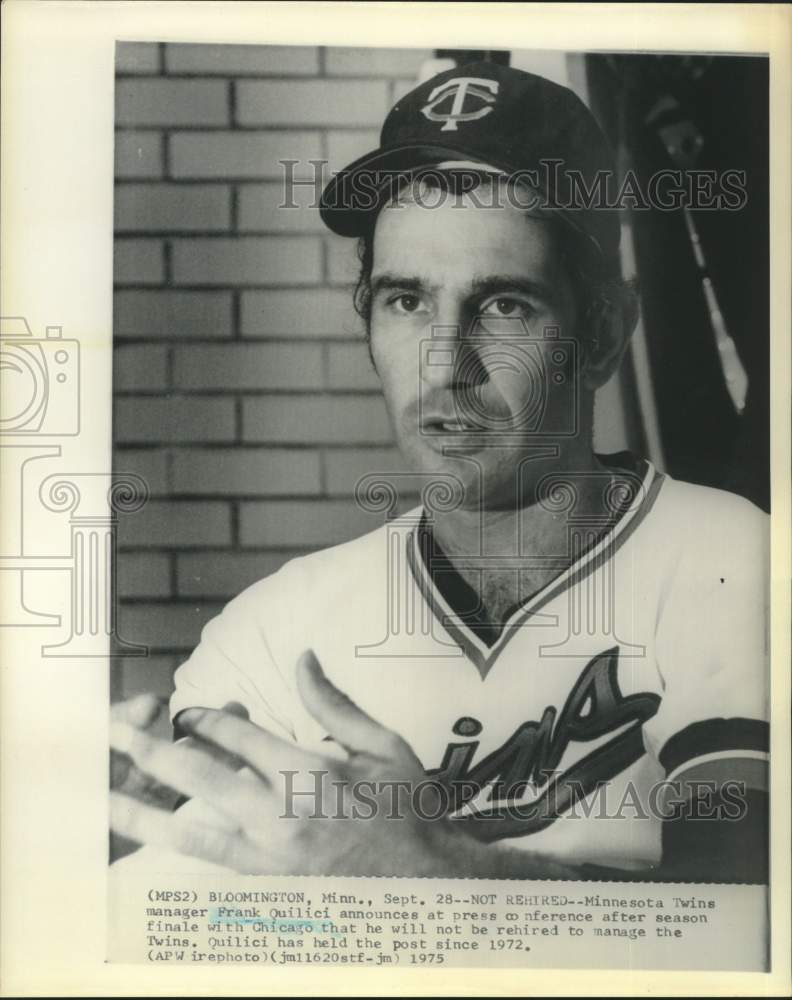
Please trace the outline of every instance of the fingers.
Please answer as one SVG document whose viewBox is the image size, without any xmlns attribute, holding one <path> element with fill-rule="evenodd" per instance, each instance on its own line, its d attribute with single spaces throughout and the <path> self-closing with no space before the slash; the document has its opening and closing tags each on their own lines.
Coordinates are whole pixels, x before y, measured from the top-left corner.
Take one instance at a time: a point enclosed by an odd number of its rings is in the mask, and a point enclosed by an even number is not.
<svg viewBox="0 0 792 1000">
<path fill-rule="evenodd" d="M 258 817 L 266 808 L 266 801 L 261 794 L 267 789 L 257 777 L 240 775 L 217 761 L 212 754 L 195 745 L 191 746 L 182 743 L 172 744 L 157 738 L 124 722 L 114 722 L 111 726 L 111 744 L 114 749 L 129 756 L 140 771 L 158 781 L 191 797 L 196 796 L 205 800 L 239 823 L 255 823 Z"/>
<path fill-rule="evenodd" d="M 116 721 L 123 721 L 139 728 L 148 728 L 158 717 L 163 706 L 162 701 L 154 695 L 149 693 L 145 693 L 124 701 L 115 703 L 111 710 L 111 720 Z"/>
<path fill-rule="evenodd" d="M 242 760 L 272 782 L 279 771 L 315 768 L 320 769 L 327 766 L 327 759 L 318 754 L 307 751 L 292 742 L 288 742 L 245 720 L 221 711 L 209 709 L 188 709 L 180 714 L 179 720 L 185 731 L 220 748 Z"/>
<path fill-rule="evenodd" d="M 180 796 L 178 792 L 143 773 L 135 766 L 129 757 L 116 751 L 111 750 L 111 780 L 110 787 L 132 797 L 140 799 L 154 805 L 172 810 L 178 801 Z"/>
<path fill-rule="evenodd" d="M 244 720 L 249 720 L 249 712 L 245 706 L 238 702 L 233 701 L 227 703 L 223 706 L 222 711 Z"/>
<path fill-rule="evenodd" d="M 111 708 L 111 723 L 124 722 L 144 730 L 152 725 L 160 713 L 162 705 L 159 699 L 151 694 L 142 694 L 133 698 L 113 704 Z M 145 783 L 143 777 L 134 773 L 129 759 L 111 750 L 110 759 L 110 784 L 114 789 L 126 784 L 127 790 L 138 789 Z"/>
<path fill-rule="evenodd" d="M 246 766 L 244 761 L 232 754 L 227 752 L 223 749 L 191 735 L 184 735 L 177 741 L 177 745 L 187 748 L 194 748 L 209 755 L 218 763 L 236 772 Z"/>
<path fill-rule="evenodd" d="M 179 853 L 199 858 L 245 873 L 254 873 L 257 867 L 257 853 L 240 832 L 220 829 L 193 819 L 185 819 L 183 814 L 166 812 L 116 792 L 110 794 L 110 825 L 115 832 L 136 842 L 171 849 Z"/>
<path fill-rule="evenodd" d="M 328 680 L 312 650 L 308 650 L 301 655 L 298 661 L 296 673 L 298 690 L 306 707 L 318 722 L 324 726 L 337 742 L 352 752 L 365 753 L 385 759 L 392 759 L 402 756 L 408 748 L 402 739 L 394 732 L 383 726 L 360 709 L 351 699 Z"/>
</svg>

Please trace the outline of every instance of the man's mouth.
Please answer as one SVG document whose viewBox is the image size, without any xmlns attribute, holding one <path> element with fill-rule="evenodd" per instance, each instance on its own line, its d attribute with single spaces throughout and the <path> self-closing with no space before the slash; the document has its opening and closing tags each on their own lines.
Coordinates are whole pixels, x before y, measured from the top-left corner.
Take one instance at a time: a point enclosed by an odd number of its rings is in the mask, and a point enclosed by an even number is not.
<svg viewBox="0 0 792 1000">
<path fill-rule="evenodd" d="M 436 426 L 442 431 L 446 433 L 471 433 L 482 429 L 471 423 L 458 420 L 451 420 L 449 421 L 440 421 Z"/>
<path fill-rule="evenodd" d="M 481 433 L 483 428 L 476 424 L 456 418 L 451 419 L 436 418 L 423 421 L 423 428 L 426 433 L 433 434 L 458 434 Z"/>
</svg>

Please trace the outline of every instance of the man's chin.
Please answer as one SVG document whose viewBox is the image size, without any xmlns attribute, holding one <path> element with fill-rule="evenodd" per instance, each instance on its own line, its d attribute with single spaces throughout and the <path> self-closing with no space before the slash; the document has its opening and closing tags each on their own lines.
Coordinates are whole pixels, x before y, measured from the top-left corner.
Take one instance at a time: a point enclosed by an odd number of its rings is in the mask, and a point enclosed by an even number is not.
<svg viewBox="0 0 792 1000">
<path fill-rule="evenodd" d="M 426 480 L 420 485 L 427 504 L 435 502 L 445 511 L 458 510 L 492 512 L 512 510 L 525 505 L 527 497 L 534 497 L 536 481 L 547 471 L 547 462 L 556 467 L 557 458 L 552 452 L 527 464 L 523 462 L 506 464 L 488 461 L 493 457 L 493 449 L 464 450 L 449 446 L 438 451 L 425 447 L 405 455 L 410 467 Z"/>
<path fill-rule="evenodd" d="M 421 448 L 418 453 L 411 456 L 410 466 L 428 477 L 436 476 L 439 480 L 449 475 L 468 483 L 472 478 L 478 483 L 483 463 L 476 457 L 484 451 L 480 446 L 464 448 L 449 445 L 441 447 L 427 446 Z"/>
<path fill-rule="evenodd" d="M 425 504 L 436 507 L 438 511 L 449 512 L 453 510 L 479 510 L 482 480 L 487 474 L 486 464 L 477 457 L 477 452 L 460 451 L 450 447 L 441 451 L 422 452 L 410 466 L 426 478 L 421 487 Z"/>
</svg>

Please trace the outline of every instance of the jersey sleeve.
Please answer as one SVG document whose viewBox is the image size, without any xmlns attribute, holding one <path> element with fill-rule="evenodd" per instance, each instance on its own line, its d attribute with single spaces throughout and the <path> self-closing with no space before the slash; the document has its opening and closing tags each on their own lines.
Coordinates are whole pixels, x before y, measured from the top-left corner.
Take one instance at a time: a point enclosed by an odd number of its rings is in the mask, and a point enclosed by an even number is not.
<svg viewBox="0 0 792 1000">
<path fill-rule="evenodd" d="M 744 782 L 748 790 L 767 790 L 769 736 L 768 717 L 768 662 L 769 522 L 764 514 L 748 502 L 728 496 L 724 512 L 711 511 L 709 517 L 692 518 L 675 570 L 662 598 L 657 620 L 656 651 L 663 693 L 657 714 L 644 725 L 644 745 L 660 764 L 668 779 Z"/>
<path fill-rule="evenodd" d="M 253 586 L 229 603 L 220 614 L 206 624 L 197 647 L 175 673 L 175 690 L 170 701 L 170 716 L 179 737 L 178 715 L 190 707 L 221 708 L 231 702 L 242 704 L 252 722 L 284 738 L 293 739 L 294 689 L 288 675 L 276 661 L 266 631 L 266 620 L 282 618 L 283 614 L 270 603 L 272 577 Z"/>
</svg>

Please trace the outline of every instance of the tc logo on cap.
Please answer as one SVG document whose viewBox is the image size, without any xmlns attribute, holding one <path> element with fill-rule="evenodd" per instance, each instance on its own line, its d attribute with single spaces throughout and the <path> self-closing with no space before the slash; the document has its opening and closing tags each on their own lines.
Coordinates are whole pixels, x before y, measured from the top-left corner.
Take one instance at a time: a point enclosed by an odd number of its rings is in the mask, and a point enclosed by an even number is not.
<svg viewBox="0 0 792 1000">
<path fill-rule="evenodd" d="M 457 130 L 457 123 L 480 119 L 491 112 L 499 87 L 499 81 L 483 78 L 460 77 L 452 79 L 437 87 L 430 93 L 428 102 L 421 110 L 426 118 L 435 122 L 445 122 L 441 131 Z M 464 111 L 464 105 L 468 96 L 479 99 L 485 103 L 474 110 Z M 450 111 L 446 113 L 438 113 L 435 108 L 453 95 Z"/>
</svg>

